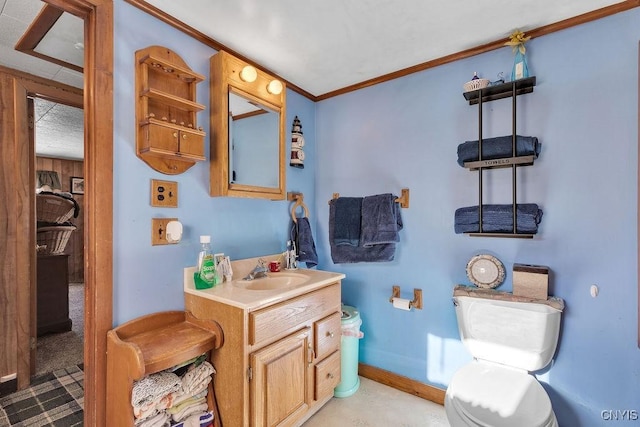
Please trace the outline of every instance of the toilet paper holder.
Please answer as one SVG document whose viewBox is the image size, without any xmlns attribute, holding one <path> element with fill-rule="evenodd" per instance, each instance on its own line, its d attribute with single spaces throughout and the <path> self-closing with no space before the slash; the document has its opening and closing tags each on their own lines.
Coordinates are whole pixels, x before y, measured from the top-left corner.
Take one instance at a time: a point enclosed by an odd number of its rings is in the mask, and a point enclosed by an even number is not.
<svg viewBox="0 0 640 427">
<path fill-rule="evenodd" d="M 423 308 L 422 291 L 421 289 L 414 288 L 414 296 L 413 300 L 409 302 L 409 308 L 421 309 Z M 401 290 L 400 286 L 394 285 L 392 288 L 392 294 L 390 298 L 389 297 L 389 302 L 393 304 L 394 298 L 400 298 L 400 294 Z"/>
</svg>

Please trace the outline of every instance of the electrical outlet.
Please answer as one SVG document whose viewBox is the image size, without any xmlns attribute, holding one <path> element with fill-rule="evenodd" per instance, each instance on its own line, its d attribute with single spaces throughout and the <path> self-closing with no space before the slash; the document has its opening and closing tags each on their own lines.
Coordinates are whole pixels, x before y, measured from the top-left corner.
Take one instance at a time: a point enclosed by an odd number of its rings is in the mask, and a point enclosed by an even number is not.
<svg viewBox="0 0 640 427">
<path fill-rule="evenodd" d="M 151 239 L 152 245 L 161 245 L 176 244 L 174 243 L 170 243 L 166 238 L 166 228 L 168 223 L 172 221 L 177 221 L 177 218 L 152 218 L 151 235 Z"/>
<path fill-rule="evenodd" d="M 174 181 L 166 181 L 151 179 L 151 206 L 156 207 L 178 207 L 178 183 Z"/>
</svg>

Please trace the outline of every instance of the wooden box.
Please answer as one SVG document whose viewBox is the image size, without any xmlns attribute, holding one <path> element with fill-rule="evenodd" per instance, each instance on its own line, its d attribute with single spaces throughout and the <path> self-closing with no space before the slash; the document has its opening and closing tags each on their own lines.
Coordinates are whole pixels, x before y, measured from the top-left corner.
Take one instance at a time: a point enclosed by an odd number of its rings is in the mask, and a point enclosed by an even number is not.
<svg viewBox="0 0 640 427">
<path fill-rule="evenodd" d="M 514 295 L 543 300 L 548 300 L 549 268 L 545 266 L 522 264 L 513 264 L 513 293 Z"/>
</svg>

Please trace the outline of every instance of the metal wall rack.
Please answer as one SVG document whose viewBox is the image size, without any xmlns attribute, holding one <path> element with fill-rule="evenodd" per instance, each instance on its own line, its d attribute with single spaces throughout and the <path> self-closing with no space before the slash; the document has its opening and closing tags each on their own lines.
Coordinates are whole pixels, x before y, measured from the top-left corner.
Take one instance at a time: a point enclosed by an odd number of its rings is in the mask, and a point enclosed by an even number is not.
<svg viewBox="0 0 640 427">
<path fill-rule="evenodd" d="M 464 233 L 472 236 L 479 237 L 533 238 L 534 234 L 517 233 L 517 187 L 516 172 L 518 166 L 529 166 L 534 164 L 534 155 L 516 156 L 516 126 L 517 96 L 532 92 L 536 82 L 536 76 L 526 78 L 463 93 L 463 95 L 470 105 L 478 105 L 479 138 L 478 143 L 478 161 L 465 162 L 464 167 L 478 172 L 479 180 L 479 232 L 473 233 Z M 483 170 L 488 169 L 505 168 L 509 166 L 512 170 L 512 201 L 513 229 L 511 233 L 501 232 L 483 232 L 482 226 L 483 204 Z M 512 97 L 512 156 L 504 158 L 487 160 L 482 160 L 483 111 L 482 106 L 484 102 L 488 102 L 509 97 Z"/>
</svg>

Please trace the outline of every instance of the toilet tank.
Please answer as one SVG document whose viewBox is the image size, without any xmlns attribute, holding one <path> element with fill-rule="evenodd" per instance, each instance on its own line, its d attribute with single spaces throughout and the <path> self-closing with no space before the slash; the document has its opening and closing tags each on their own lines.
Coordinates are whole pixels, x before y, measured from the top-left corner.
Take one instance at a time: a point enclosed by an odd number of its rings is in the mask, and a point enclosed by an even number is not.
<svg viewBox="0 0 640 427">
<path fill-rule="evenodd" d="M 556 305 L 543 302 L 529 302 L 519 301 L 510 294 L 501 293 L 515 300 L 504 300 L 488 298 L 485 290 L 481 290 L 482 297 L 453 294 L 455 308 L 461 340 L 472 355 L 477 359 L 490 361 L 529 371 L 535 371 L 543 368 L 550 363 L 555 352 L 559 334 L 561 314 L 564 305 L 561 299 L 554 299 Z M 473 291 L 467 293 L 473 295 Z"/>
</svg>

